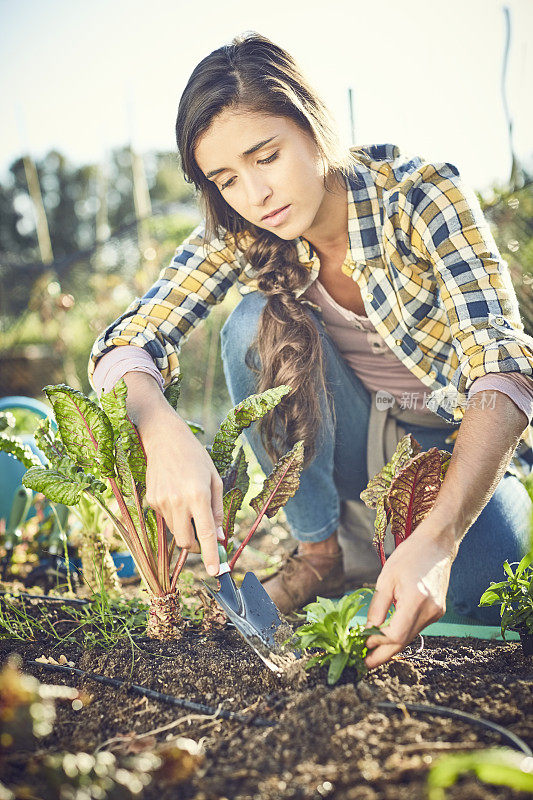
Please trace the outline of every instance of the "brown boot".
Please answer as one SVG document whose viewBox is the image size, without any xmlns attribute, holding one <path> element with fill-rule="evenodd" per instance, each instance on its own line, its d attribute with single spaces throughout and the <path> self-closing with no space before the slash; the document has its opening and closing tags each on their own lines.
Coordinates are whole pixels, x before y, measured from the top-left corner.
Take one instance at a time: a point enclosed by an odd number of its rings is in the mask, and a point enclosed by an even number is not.
<svg viewBox="0 0 533 800">
<path fill-rule="evenodd" d="M 324 597 L 339 597 L 343 594 L 345 579 L 342 550 L 340 548 L 336 553 L 312 552 L 299 553 L 295 551 L 290 555 L 275 575 L 262 582 L 265 589 L 281 613 L 288 614 L 315 600 L 318 595 Z"/>
</svg>

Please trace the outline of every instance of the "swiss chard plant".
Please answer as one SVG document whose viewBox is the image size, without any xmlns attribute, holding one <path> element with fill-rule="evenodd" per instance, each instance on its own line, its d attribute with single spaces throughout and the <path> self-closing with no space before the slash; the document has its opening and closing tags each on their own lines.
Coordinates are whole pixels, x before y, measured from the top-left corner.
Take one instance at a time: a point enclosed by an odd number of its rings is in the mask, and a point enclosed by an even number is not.
<svg viewBox="0 0 533 800">
<path fill-rule="evenodd" d="M 110 392 L 102 395 L 99 405 L 72 388 L 64 385 L 46 387 L 45 391 L 53 408 L 59 432 L 53 435 L 49 422 L 42 425 L 36 437 L 39 446 L 49 460 L 48 466 L 31 466 L 23 478 L 26 486 L 42 493 L 52 501 L 69 505 L 78 504 L 83 494 L 89 497 L 103 509 L 128 548 L 150 596 L 150 606 L 147 634 L 160 640 L 178 636 L 181 625 L 177 583 L 188 554 L 187 549 L 182 549 L 174 566 L 170 568 L 175 542 L 168 545 L 164 518 L 145 504 L 146 480 L 146 457 L 138 432 L 128 416 L 126 407 L 127 387 L 121 379 Z M 241 506 L 248 487 L 248 476 L 242 450 L 232 459 L 238 437 L 244 429 L 273 409 L 290 388 L 282 385 L 246 399 L 229 412 L 215 437 L 210 453 L 224 484 L 224 520 L 225 546 L 229 548 L 237 512 Z M 303 460 L 303 442 L 297 442 L 291 450 L 281 458 L 265 481 L 262 490 L 250 503 L 257 515 L 253 526 L 231 559 L 232 568 L 263 517 L 270 517 L 297 491 Z M 175 408 L 180 386 L 173 384 L 165 392 L 168 401 Z M 106 481 L 118 505 L 119 516 L 115 515 L 107 503 Z"/>
<path fill-rule="evenodd" d="M 385 562 L 384 540 L 389 523 L 396 547 L 405 540 L 429 513 L 435 502 L 449 465 L 451 454 L 435 447 L 422 453 L 420 446 L 411 434 L 406 434 L 400 441 L 391 459 L 376 476 L 372 477 L 366 488 L 360 495 L 361 500 L 370 508 L 376 509 L 375 532 L 373 542 L 378 551 L 382 566 Z"/>
<path fill-rule="evenodd" d="M 502 566 L 507 576 L 506 580 L 499 582 L 492 582 L 480 598 L 479 606 L 484 607 L 495 605 L 500 605 L 501 622 L 501 632 L 504 639 L 507 630 L 517 631 L 521 634 L 533 635 L 533 556 L 530 552 L 517 564 L 514 570 L 507 560 Z"/>
<path fill-rule="evenodd" d="M 372 594 L 372 589 L 359 589 L 337 601 L 320 597 L 316 601 L 305 606 L 307 622 L 295 630 L 293 644 L 305 651 L 318 651 L 306 662 L 306 670 L 315 665 L 328 665 L 327 684 L 335 684 L 347 667 L 355 668 L 358 679 L 367 671 L 364 661 L 367 651 L 366 643 L 369 636 L 380 632 L 379 627 L 368 627 L 355 621 L 354 617 L 361 609 L 365 602 L 365 595 Z"/>
</svg>

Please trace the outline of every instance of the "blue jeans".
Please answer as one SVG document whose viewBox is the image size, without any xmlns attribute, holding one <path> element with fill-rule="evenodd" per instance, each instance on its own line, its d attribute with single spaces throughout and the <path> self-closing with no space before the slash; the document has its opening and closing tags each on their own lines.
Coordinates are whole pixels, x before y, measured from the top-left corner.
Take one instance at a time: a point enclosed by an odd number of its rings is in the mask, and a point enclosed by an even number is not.
<svg viewBox="0 0 533 800">
<path fill-rule="evenodd" d="M 370 394 L 345 361 L 336 346 L 318 321 L 319 314 L 307 306 L 306 310 L 317 325 L 323 350 L 326 383 L 330 397 L 330 403 L 322 396 L 322 422 L 317 438 L 315 458 L 302 473 L 298 490 L 285 506 L 286 517 L 293 536 L 300 541 L 318 542 L 328 538 L 339 526 L 341 500 L 358 500 L 369 479 L 367 472 L 367 436 L 371 398 Z M 499 607 L 478 609 L 479 598 L 490 582 L 503 579 L 503 561 L 518 561 L 527 550 L 532 516 L 532 503 L 525 488 L 516 476 L 506 473 L 500 481 L 492 497 L 464 538 L 452 568 L 447 602 L 459 613 L 474 616 L 483 623 L 499 624 Z M 256 335 L 260 315 L 267 298 L 260 292 L 253 292 L 244 296 L 225 322 L 221 332 L 221 346 L 225 377 L 232 402 L 236 404 L 256 391 L 256 374 L 246 366 L 245 356 Z M 451 452 L 453 445 L 444 442 L 457 425 L 439 429 L 402 424 L 403 429 L 413 435 L 424 451 L 434 446 Z M 244 433 L 264 472 L 268 474 L 272 468 L 272 461 L 264 449 L 255 423 Z M 259 366 L 258 354 L 254 351 L 255 365 Z M 331 411 L 331 401 L 335 410 L 335 422 Z"/>
</svg>

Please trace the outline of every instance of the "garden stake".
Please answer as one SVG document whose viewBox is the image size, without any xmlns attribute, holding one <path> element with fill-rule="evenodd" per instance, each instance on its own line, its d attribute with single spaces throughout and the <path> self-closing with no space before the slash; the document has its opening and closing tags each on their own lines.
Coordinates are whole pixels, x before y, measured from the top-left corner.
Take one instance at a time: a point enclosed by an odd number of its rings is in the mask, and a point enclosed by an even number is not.
<svg viewBox="0 0 533 800">
<path fill-rule="evenodd" d="M 128 682 L 98 674 L 84 671 L 77 668 L 63 665 L 42 663 L 32 660 L 27 660 L 28 665 L 53 671 L 60 671 L 75 674 L 115 688 L 121 688 L 126 687 L 128 691 L 162 702 L 176 706 L 208 716 L 216 716 L 228 720 L 259 727 L 269 727 L 276 724 L 261 717 L 245 716 L 236 712 L 223 709 L 217 709 L 208 705 L 161 693 L 140 685 L 128 684 Z"/>
<path fill-rule="evenodd" d="M 204 580 L 204 585 L 211 596 L 218 603 L 245 641 L 271 670 L 278 673 L 283 670 L 270 658 L 272 653 L 283 653 L 282 648 L 276 638 L 276 631 L 282 623 L 277 608 L 256 576 L 251 572 L 246 573 L 240 588 L 236 586 L 231 574 L 231 567 L 227 560 L 227 553 L 223 546 L 219 545 L 220 570 L 217 576 L 220 588 L 215 592 Z"/>
</svg>

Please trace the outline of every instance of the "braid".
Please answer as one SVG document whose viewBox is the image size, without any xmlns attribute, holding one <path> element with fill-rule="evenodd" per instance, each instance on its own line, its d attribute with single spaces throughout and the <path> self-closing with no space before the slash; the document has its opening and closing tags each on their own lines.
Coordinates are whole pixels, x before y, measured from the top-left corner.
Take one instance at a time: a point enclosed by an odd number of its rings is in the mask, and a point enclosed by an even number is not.
<svg viewBox="0 0 533 800">
<path fill-rule="evenodd" d="M 257 374 L 256 391 L 261 392 L 278 385 L 285 384 L 291 386 L 291 392 L 268 414 L 259 422 L 259 430 L 264 447 L 274 462 L 300 439 L 304 441 L 305 467 L 315 455 L 317 434 L 321 420 L 320 398 L 322 391 L 326 392 L 322 353 L 318 330 L 303 306 L 295 297 L 295 292 L 306 284 L 309 276 L 306 268 L 298 260 L 296 248 L 293 242 L 282 240 L 263 230 L 255 227 L 253 240 L 245 253 L 246 258 L 256 270 L 258 287 L 267 297 L 267 302 L 262 312 L 256 340 L 247 354 L 245 363 Z M 258 350 L 260 369 L 253 364 L 251 349 Z"/>
</svg>

